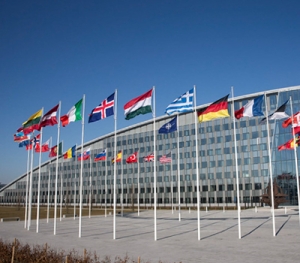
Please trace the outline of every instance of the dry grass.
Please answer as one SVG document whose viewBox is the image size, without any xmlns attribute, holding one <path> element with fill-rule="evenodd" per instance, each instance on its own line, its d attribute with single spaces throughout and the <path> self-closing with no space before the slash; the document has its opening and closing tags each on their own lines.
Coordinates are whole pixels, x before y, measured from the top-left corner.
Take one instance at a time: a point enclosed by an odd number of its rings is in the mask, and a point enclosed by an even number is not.
<svg viewBox="0 0 300 263">
<path fill-rule="evenodd" d="M 0 218 L 19 217 L 21 221 L 23 221 L 25 217 L 25 208 L 26 207 L 17 205 L 15 206 L 0 206 Z M 103 215 L 106 213 L 105 212 L 104 208 L 97 208 L 93 207 L 91 211 L 91 216 L 99 215 Z M 42 219 L 46 219 L 47 217 L 47 206 L 40 206 L 39 213 L 39 218 Z M 72 206 L 62 207 L 62 215 L 66 214 L 71 215 L 75 214 L 74 213 L 74 207 Z M 34 221 L 37 217 L 37 207 L 33 205 L 31 213 L 31 217 Z M 86 205 L 82 210 L 82 216 L 88 216 L 89 214 L 89 209 Z M 49 218 L 54 218 L 54 207 L 50 207 L 49 210 Z M 57 211 L 57 218 L 60 218 L 60 207 L 58 204 Z M 107 213 L 109 213 L 113 214 L 113 209 L 111 208 L 107 208 Z M 77 205 L 76 210 L 77 217 L 79 214 L 79 208 Z M 125 211 L 127 213 L 132 211 L 131 209 L 124 209 L 124 213 Z M 120 209 L 116 209 L 117 213 L 121 211 Z"/>
</svg>

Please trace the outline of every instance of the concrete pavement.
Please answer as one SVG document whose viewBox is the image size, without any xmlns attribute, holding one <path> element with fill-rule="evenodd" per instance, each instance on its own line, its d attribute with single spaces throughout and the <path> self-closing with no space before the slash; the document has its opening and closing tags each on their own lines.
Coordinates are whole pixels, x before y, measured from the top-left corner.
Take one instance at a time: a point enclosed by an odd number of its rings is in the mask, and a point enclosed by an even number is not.
<svg viewBox="0 0 300 263">
<path fill-rule="evenodd" d="M 300 236 L 299 215 L 296 208 L 281 209 L 275 210 L 275 217 L 276 236 L 273 235 L 272 215 L 269 208 L 259 208 L 257 214 L 253 208 L 241 212 L 241 239 L 238 238 L 238 228 L 237 211 L 201 211 L 200 224 L 200 232 L 201 240 L 198 240 L 197 215 L 196 211 L 181 210 L 181 221 L 178 220 L 178 211 L 173 211 L 157 210 L 157 241 L 154 241 L 154 210 L 141 211 L 140 216 L 134 213 L 116 217 L 116 240 L 113 239 L 113 216 L 95 216 L 91 218 L 82 217 L 82 235 L 79 239 L 79 219 L 68 218 L 57 219 L 57 234 L 53 236 L 53 219 L 48 223 L 44 220 L 40 220 L 39 227 L 39 233 L 36 233 L 36 221 L 32 220 L 30 230 L 24 229 L 24 221 L 0 223 L 0 237 L 4 240 L 13 241 L 15 237 L 23 244 L 42 245 L 46 243 L 53 249 L 69 251 L 74 249 L 81 254 L 85 248 L 91 252 L 95 252 L 101 259 L 108 255 L 113 259 L 117 256 L 123 259 L 126 255 L 136 261 L 139 256 L 142 262 L 148 262 L 155 263 L 160 261 L 164 263 L 168 262 L 228 262 L 232 263 L 263 262 L 298 262 L 300 255 Z"/>
</svg>

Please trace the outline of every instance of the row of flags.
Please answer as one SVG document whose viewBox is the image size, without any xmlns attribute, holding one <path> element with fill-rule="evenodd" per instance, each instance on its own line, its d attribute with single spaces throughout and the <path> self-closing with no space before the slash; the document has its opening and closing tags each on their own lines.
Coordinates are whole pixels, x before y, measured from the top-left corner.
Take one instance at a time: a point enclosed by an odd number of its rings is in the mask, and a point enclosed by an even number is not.
<svg viewBox="0 0 300 263">
<path fill-rule="evenodd" d="M 27 150 L 34 148 L 36 152 L 43 152 L 50 151 L 49 157 L 57 156 L 61 152 L 59 146 L 55 146 L 49 149 L 49 140 L 40 146 L 39 135 L 30 140 L 30 133 L 36 130 L 40 131 L 42 127 L 52 126 L 58 123 L 56 117 L 59 106 L 59 104 L 42 116 L 42 109 L 31 116 L 14 135 L 14 141 L 19 143 L 20 147 L 26 146 Z M 125 119 L 129 120 L 141 114 L 146 114 L 152 112 L 152 98 L 153 88 L 145 93 L 127 102 L 124 106 Z M 204 108 L 197 110 L 198 121 L 203 122 L 212 120 L 218 118 L 230 117 L 228 110 L 228 95 L 227 95 Z M 176 113 L 182 113 L 194 110 L 194 89 L 191 89 L 176 99 L 166 108 L 165 112 L 169 115 Z M 94 122 L 108 117 L 114 115 L 114 110 L 115 92 L 92 110 L 89 116 L 88 122 Z M 264 99 L 264 95 L 260 95 L 250 101 L 234 113 L 236 119 L 247 117 L 265 116 L 262 111 L 262 106 Z M 285 110 L 288 100 L 284 104 L 279 107 L 275 112 L 268 116 L 269 120 L 287 118 L 282 125 L 285 128 L 292 125 L 292 129 L 297 136 L 300 131 L 300 111 L 290 117 L 286 114 Z M 82 120 L 81 111 L 82 113 L 82 103 L 83 99 L 81 99 L 64 115 L 59 118 L 64 128 L 72 122 Z M 177 116 L 159 128 L 159 133 L 169 133 L 177 130 Z M 289 149 L 299 145 L 299 140 L 292 139 L 285 144 L 278 147 L 278 150 Z M 75 157 L 75 146 L 63 154 L 66 159 Z M 81 158 L 87 158 L 88 154 L 86 151 Z M 267 117 L 262 117 L 261 124 L 265 121 Z M 99 156 L 96 160 L 103 158 L 103 156 Z M 118 161 L 118 157 L 116 157 L 116 162 Z"/>
</svg>

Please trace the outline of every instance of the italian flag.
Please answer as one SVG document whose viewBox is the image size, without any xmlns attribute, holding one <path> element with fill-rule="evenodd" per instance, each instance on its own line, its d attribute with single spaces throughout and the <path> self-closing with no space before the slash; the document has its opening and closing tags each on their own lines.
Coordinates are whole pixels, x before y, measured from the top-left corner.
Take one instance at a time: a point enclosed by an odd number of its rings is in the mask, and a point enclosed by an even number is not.
<svg viewBox="0 0 300 263">
<path fill-rule="evenodd" d="M 80 120 L 82 120 L 81 112 L 82 104 L 82 100 L 84 99 L 82 99 L 76 103 L 69 111 L 66 115 L 61 116 L 60 118 L 63 127 L 67 126 L 70 122 L 74 122 Z"/>
<path fill-rule="evenodd" d="M 152 89 L 138 97 L 135 98 L 128 102 L 124 105 L 125 115 L 125 119 L 128 120 L 133 118 L 141 114 L 146 114 L 152 112 L 151 103 L 152 96 L 152 92 L 153 90 Z"/>
</svg>

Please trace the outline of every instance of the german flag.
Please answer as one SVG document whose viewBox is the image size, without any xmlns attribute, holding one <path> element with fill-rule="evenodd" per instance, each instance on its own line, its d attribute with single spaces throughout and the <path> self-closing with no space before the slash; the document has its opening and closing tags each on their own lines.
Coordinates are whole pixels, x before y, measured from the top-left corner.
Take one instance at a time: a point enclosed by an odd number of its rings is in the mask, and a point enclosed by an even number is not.
<svg viewBox="0 0 300 263">
<path fill-rule="evenodd" d="M 228 110 L 228 99 L 229 93 L 228 95 L 216 101 L 207 107 L 204 108 L 197 111 L 198 117 L 199 122 L 203 122 L 212 120 L 217 118 L 221 118 L 230 117 Z"/>
</svg>

